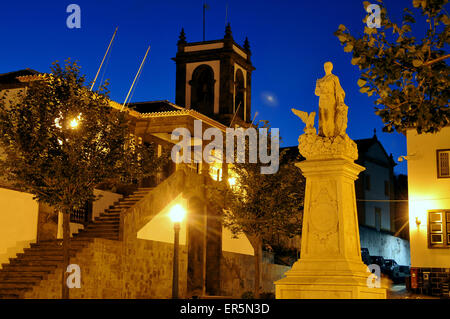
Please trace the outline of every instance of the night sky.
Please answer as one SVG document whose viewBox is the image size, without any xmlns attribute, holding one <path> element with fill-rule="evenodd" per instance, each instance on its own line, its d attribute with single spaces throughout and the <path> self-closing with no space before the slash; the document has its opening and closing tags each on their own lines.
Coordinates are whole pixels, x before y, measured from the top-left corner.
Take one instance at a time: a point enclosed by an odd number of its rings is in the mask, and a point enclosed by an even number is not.
<svg viewBox="0 0 450 319">
<path fill-rule="evenodd" d="M 0 74 L 29 67 L 41 72 L 48 72 L 52 62 L 56 60 L 63 61 L 69 57 L 78 61 L 89 81 L 93 79 L 116 26 L 119 28 L 103 80 L 110 78 L 111 98 L 119 103 L 123 102 L 147 48 L 151 44 L 151 50 L 131 101 L 169 100 L 175 102 L 175 63 L 170 59 L 176 55 L 179 31 L 184 27 L 188 42 L 202 41 L 202 0 L 176 0 L 114 1 L 106 0 L 36 1 L 22 0 L 3 2 L 0 11 Z M 253 64 L 256 68 L 252 77 L 252 119 L 255 112 L 259 113 L 257 120 L 269 120 L 272 127 L 280 128 L 284 146 L 297 145 L 298 135 L 302 133 L 304 125 L 289 109 L 293 107 L 310 112 L 318 109 L 318 97 L 314 96 L 315 80 L 324 76 L 323 63 L 331 60 L 334 65 L 333 73 L 337 75 L 346 94 L 345 102 L 349 107 L 349 125 L 347 131 L 352 139 L 371 138 L 376 127 L 378 137 L 388 153 L 393 153 L 395 161 L 400 155 L 406 155 L 406 138 L 400 133 L 381 133 L 382 121 L 374 112 L 373 100 L 360 92 L 356 83 L 359 76 L 358 68 L 350 64 L 351 54 L 345 53 L 334 33 L 340 24 L 344 24 L 355 34 L 361 34 L 364 28 L 363 21 L 365 13 L 361 0 L 316 0 L 312 1 L 296 0 L 209 0 L 206 21 L 206 41 L 224 38 L 226 7 L 228 2 L 228 20 L 231 24 L 234 40 L 242 45 L 247 35 L 250 41 Z M 66 6 L 76 2 L 81 8 L 81 29 L 69 29 L 66 25 Z M 398 22 L 403 8 L 412 6 L 410 0 L 385 0 L 389 15 Z M 402 162 L 394 169 L 398 173 L 406 173 L 406 163 Z"/>
</svg>

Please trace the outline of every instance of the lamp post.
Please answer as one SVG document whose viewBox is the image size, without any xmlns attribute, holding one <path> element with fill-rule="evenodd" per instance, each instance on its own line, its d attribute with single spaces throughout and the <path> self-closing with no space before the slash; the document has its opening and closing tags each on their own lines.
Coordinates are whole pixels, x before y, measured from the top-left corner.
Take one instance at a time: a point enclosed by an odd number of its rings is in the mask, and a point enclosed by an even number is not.
<svg viewBox="0 0 450 319">
<path fill-rule="evenodd" d="M 179 240 L 180 224 L 186 214 L 185 209 L 181 205 L 177 204 L 178 205 L 173 206 L 169 213 L 169 216 L 174 224 L 174 248 L 173 267 L 173 271 L 172 294 L 172 299 L 178 299 L 178 295 L 179 289 L 178 285 L 179 279 Z"/>
</svg>

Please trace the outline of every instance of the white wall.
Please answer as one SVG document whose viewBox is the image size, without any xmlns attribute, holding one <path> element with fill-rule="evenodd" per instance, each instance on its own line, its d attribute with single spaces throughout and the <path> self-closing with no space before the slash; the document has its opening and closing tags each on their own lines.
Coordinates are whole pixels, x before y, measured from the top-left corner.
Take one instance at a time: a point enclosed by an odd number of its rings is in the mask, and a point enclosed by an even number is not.
<svg viewBox="0 0 450 319">
<path fill-rule="evenodd" d="M 437 168 L 436 149 L 450 149 L 450 127 L 446 127 L 436 134 L 419 134 L 414 130 L 407 131 L 408 179 L 409 207 L 410 241 L 411 249 L 411 261 L 412 267 L 429 267 L 450 268 L 450 249 L 429 249 L 427 238 L 427 211 L 434 209 L 450 209 L 450 178 L 437 178 Z M 416 223 L 416 219 L 421 222 L 419 226 Z"/>
<path fill-rule="evenodd" d="M 393 259 L 400 265 L 411 265 L 410 256 L 410 246 L 408 241 L 398 237 L 393 236 L 389 234 L 381 232 L 362 226 L 359 227 L 360 234 L 360 238 L 361 248 L 368 248 L 369 252 L 371 256 L 382 256 L 386 259 Z"/>
<path fill-rule="evenodd" d="M 370 190 L 365 192 L 365 200 L 389 200 L 389 196 L 386 196 L 384 192 L 384 181 L 389 181 L 389 173 L 388 169 L 379 165 L 369 162 L 365 162 L 366 171 L 370 176 Z M 388 201 L 384 202 L 376 202 L 367 201 L 365 204 L 365 221 L 366 225 L 370 226 L 375 227 L 375 207 L 379 207 L 381 210 L 381 229 L 390 230 L 390 204 Z"/>
<path fill-rule="evenodd" d="M 168 216 L 170 210 L 174 205 L 179 204 L 187 208 L 187 204 L 180 193 L 180 195 L 168 205 L 142 228 L 137 232 L 137 238 L 141 239 L 157 241 L 174 244 L 174 231 L 173 224 Z M 225 251 L 249 255 L 254 255 L 253 247 L 247 237 L 243 233 L 236 238 L 233 238 L 231 231 L 223 227 L 222 230 L 222 250 Z M 187 216 L 180 225 L 180 244 L 185 245 L 187 240 L 186 237 L 186 218 L 190 218 Z"/>
<path fill-rule="evenodd" d="M 170 210 L 174 205 L 179 204 L 184 207 L 188 207 L 186 201 L 181 194 L 168 205 L 159 213 L 154 217 L 142 228 L 138 232 L 136 237 L 140 239 L 158 241 L 168 243 L 174 243 L 174 230 L 173 223 L 170 219 L 168 213 L 169 215 Z M 186 245 L 186 217 L 180 224 L 180 234 L 179 241 L 180 245 Z"/>
<path fill-rule="evenodd" d="M 33 195 L 8 189 L 0 188 L 0 264 L 9 262 L 9 258 L 15 257 L 16 253 L 23 252 L 23 248 L 26 248 L 32 242 L 36 242 L 38 213 L 39 206 L 37 201 L 33 200 Z"/>
<path fill-rule="evenodd" d="M 92 214 L 93 218 L 94 219 L 100 215 L 100 213 L 104 212 L 104 210 L 108 208 L 124 196 L 121 195 L 116 193 L 100 190 L 95 189 L 93 194 L 99 198 L 93 203 L 93 210 Z"/>
<path fill-rule="evenodd" d="M 241 234 L 236 237 L 238 238 L 233 238 L 232 232 L 223 226 L 222 233 L 222 250 L 224 251 L 243 254 L 248 255 L 254 256 L 254 251 L 253 247 L 245 234 Z"/>
</svg>

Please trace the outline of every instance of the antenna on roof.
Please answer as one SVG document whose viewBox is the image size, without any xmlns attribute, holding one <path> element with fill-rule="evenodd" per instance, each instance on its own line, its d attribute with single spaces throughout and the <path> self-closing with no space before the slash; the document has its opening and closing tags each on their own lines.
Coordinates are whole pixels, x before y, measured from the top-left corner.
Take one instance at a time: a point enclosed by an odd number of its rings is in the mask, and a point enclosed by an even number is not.
<svg viewBox="0 0 450 319">
<path fill-rule="evenodd" d="M 96 75 L 90 89 L 91 92 L 96 82 L 97 78 L 99 74 L 105 59 L 108 54 L 109 51 L 114 39 L 118 29 L 118 26 L 117 26 L 114 32 L 107 49 L 101 63 Z"/>
<path fill-rule="evenodd" d="M 142 61 L 137 73 L 133 81 L 129 91 L 122 106 L 121 110 L 121 112 L 126 105 L 128 100 L 128 99 L 137 79 L 140 75 L 141 71 L 142 73 L 142 68 L 146 59 L 151 46 L 149 44 L 149 46 Z"/>
</svg>

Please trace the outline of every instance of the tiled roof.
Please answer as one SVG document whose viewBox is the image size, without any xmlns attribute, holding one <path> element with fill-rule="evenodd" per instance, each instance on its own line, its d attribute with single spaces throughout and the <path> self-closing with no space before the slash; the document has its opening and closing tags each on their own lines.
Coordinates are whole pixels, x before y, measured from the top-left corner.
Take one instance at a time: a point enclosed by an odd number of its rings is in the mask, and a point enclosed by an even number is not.
<svg viewBox="0 0 450 319">
<path fill-rule="evenodd" d="M 142 114 L 157 113 L 175 112 L 185 110 L 187 110 L 184 108 L 176 105 L 166 100 L 162 100 L 164 101 L 157 101 L 139 102 L 131 103 L 127 105 L 127 107 L 136 111 Z"/>
<path fill-rule="evenodd" d="M 20 70 L 6 73 L 2 74 L 0 74 L 0 83 L 17 83 L 22 82 L 17 77 L 32 76 L 40 74 L 40 73 L 34 70 L 28 68 L 26 69 Z"/>
</svg>

